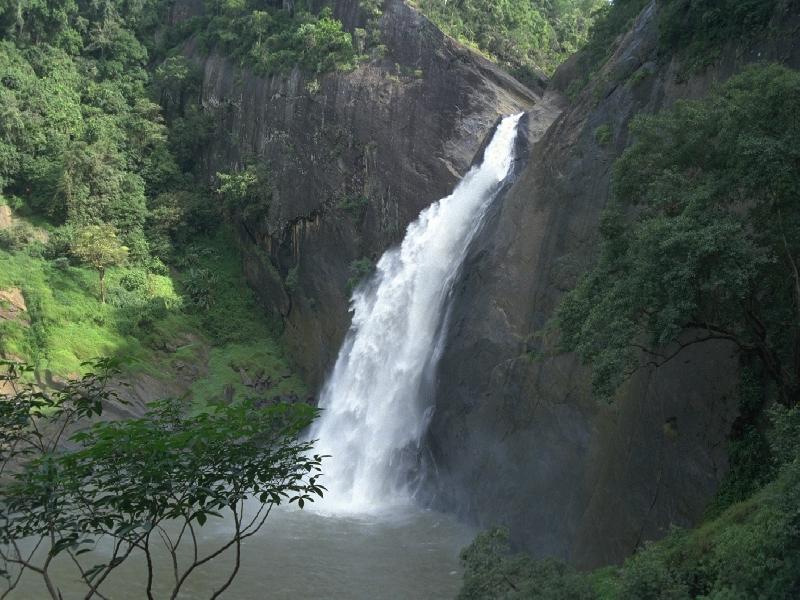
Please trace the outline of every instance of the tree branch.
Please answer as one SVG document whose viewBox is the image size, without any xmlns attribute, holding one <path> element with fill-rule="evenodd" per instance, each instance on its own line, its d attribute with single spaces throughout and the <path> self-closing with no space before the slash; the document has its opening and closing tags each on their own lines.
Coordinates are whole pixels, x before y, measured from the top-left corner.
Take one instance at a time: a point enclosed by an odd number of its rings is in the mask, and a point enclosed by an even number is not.
<svg viewBox="0 0 800 600">
<path fill-rule="evenodd" d="M 39 570 L 32 568 L 31 562 L 36 552 L 39 548 L 44 540 L 44 536 L 40 536 L 39 539 L 30 553 L 27 559 L 23 559 L 16 541 L 11 542 L 13 548 L 20 560 L 12 560 L 7 557 L 4 551 L 0 548 L 0 557 L 5 562 L 11 562 L 20 566 L 19 572 L 13 582 L 9 581 L 9 588 L 0 596 L 0 600 L 6 598 L 18 585 L 26 569 Z"/>
<path fill-rule="evenodd" d="M 233 511 L 235 526 L 235 538 L 236 542 L 235 547 L 235 561 L 234 566 L 230 575 L 223 585 L 213 593 L 210 600 L 216 600 L 231 584 L 235 578 L 240 568 L 241 550 L 241 523 L 239 513 L 234 505 Z M 240 504 L 240 509 L 243 514 L 243 500 Z"/>
<path fill-rule="evenodd" d="M 83 580 L 87 585 L 88 587 L 92 587 L 91 579 L 87 575 L 85 570 L 84 570 L 77 557 L 71 550 L 68 550 L 68 554 L 77 568 Z M 109 600 L 106 596 L 95 590 L 94 595 L 99 596 L 103 600 Z"/>
</svg>

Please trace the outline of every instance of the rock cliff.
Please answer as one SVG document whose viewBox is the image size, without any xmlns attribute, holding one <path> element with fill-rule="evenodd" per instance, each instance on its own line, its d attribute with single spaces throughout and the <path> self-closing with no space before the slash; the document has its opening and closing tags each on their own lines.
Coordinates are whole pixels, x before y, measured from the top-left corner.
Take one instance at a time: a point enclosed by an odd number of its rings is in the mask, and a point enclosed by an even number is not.
<svg viewBox="0 0 800 600">
<path fill-rule="evenodd" d="M 331 73 L 312 81 L 297 71 L 287 76 L 258 77 L 218 54 L 204 55 L 190 42 L 184 51 L 203 68 L 203 106 L 216 115 L 221 135 L 206 149 L 205 170 L 211 181 L 217 171 L 232 170 L 255 158 L 269 164 L 275 184 L 268 216 L 257 220 L 234 215 L 249 280 L 267 310 L 282 316 L 291 353 L 311 384 L 318 386 L 332 363 L 349 322 L 347 303 L 353 262 L 377 258 L 384 249 L 400 240 L 407 224 L 428 204 L 449 192 L 467 168 L 498 116 L 524 109 L 529 111 L 527 165 L 496 205 L 470 252 L 454 297 L 448 333 L 437 380 L 435 412 L 423 448 L 429 478 L 420 498 L 434 506 L 458 513 L 479 525 L 508 524 L 516 544 L 537 554 L 560 556 L 584 568 L 619 561 L 645 540 L 661 537 L 671 525 L 696 524 L 726 469 L 726 440 L 737 414 L 736 377 L 738 358 L 731 346 L 719 341 L 690 346 L 663 367 L 639 371 L 624 385 L 613 405 L 601 406 L 591 399 L 587 372 L 573 356 L 555 352 L 555 334 L 547 326 L 560 299 L 596 256 L 600 213 L 608 200 L 611 165 L 628 144 L 627 125 L 637 113 L 658 111 L 682 98 L 697 98 L 753 60 L 777 60 L 800 67 L 800 50 L 794 36 L 777 37 L 743 50 L 732 44 L 713 68 L 691 75 L 659 53 L 655 1 L 645 9 L 590 86 L 568 105 L 560 95 L 579 74 L 577 61 L 570 60 L 556 73 L 550 90 L 528 90 L 489 62 L 454 43 L 403 0 L 385 0 L 379 28 L 386 51 L 350 72 Z M 357 0 L 335 2 L 335 15 L 352 31 L 366 24 Z M 183 0 L 175 18 L 184 18 L 203 8 L 195 1 Z"/>
<path fill-rule="evenodd" d="M 348 325 L 348 282 L 356 275 L 350 265 L 376 260 L 387 247 L 399 241 L 408 225 L 426 205 L 448 193 L 463 173 L 498 116 L 530 108 L 538 102 L 540 92 L 529 90 L 485 59 L 450 40 L 416 10 L 401 0 L 386 0 L 379 23 L 384 54 L 362 63 L 352 72 L 335 72 L 311 81 L 297 70 L 288 76 L 258 77 L 217 54 L 202 55 L 190 41 L 184 52 L 203 67 L 202 105 L 216 116 L 221 134 L 207 150 L 204 167 L 211 180 L 216 172 L 234 169 L 253 159 L 268 163 L 275 186 L 268 216 L 257 221 L 234 216 L 244 254 L 246 274 L 266 308 L 284 318 L 288 348 L 312 385 L 318 385 L 333 361 Z M 334 3 L 335 14 L 350 31 L 366 24 L 357 0 L 345 0 Z M 182 7 L 177 19 L 192 15 L 191 5 Z"/>
<path fill-rule="evenodd" d="M 527 168 L 507 193 L 472 248 L 454 302 L 449 333 L 439 369 L 435 412 L 427 439 L 431 479 L 427 497 L 433 505 L 458 511 L 481 526 L 507 525 L 517 545 L 539 555 L 556 555 L 584 568 L 620 561 L 645 540 L 661 537 L 671 525 L 688 526 L 696 524 L 726 469 L 726 441 L 737 412 L 736 381 L 737 357 L 731 345 L 717 341 L 690 346 L 662 367 L 638 371 L 623 387 L 612 406 L 601 406 L 591 399 L 586 371 L 573 356 L 556 353 L 555 335 L 547 326 L 564 291 L 571 289 L 597 252 L 599 216 L 609 197 L 611 164 L 627 145 L 627 124 L 637 113 L 654 112 L 682 98 L 701 97 L 713 83 L 724 80 L 748 62 L 770 59 L 800 65 L 800 49 L 794 35 L 778 36 L 746 50 L 730 46 L 718 64 L 701 74 L 687 75 L 678 60 L 666 60 L 659 53 L 655 1 L 644 10 L 602 70 L 532 148 Z M 553 89 L 564 89 L 576 75 L 577 63 L 573 59 L 555 75 Z M 611 140 L 596 134 L 600 128 L 611 133 Z"/>
</svg>

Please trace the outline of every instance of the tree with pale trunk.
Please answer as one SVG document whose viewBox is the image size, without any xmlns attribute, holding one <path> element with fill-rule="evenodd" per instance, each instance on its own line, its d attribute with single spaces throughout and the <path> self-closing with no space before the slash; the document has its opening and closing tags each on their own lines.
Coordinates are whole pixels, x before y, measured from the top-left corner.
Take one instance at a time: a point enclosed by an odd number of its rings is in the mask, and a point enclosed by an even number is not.
<svg viewBox="0 0 800 600">
<path fill-rule="evenodd" d="M 99 284 L 101 303 L 106 304 L 105 273 L 107 268 L 123 263 L 128 257 L 128 248 L 121 243 L 117 236 L 116 231 L 111 225 L 89 225 L 79 230 L 76 235 L 72 247 L 72 252 L 77 258 L 97 271 L 99 276 Z"/>
</svg>

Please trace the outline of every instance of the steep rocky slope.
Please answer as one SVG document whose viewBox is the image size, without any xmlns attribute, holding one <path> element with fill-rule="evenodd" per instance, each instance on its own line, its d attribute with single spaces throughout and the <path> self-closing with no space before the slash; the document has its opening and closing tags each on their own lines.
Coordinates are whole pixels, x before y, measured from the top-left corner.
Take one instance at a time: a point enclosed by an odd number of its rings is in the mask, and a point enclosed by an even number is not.
<svg viewBox="0 0 800 600">
<path fill-rule="evenodd" d="M 355 277 L 350 265 L 377 259 L 385 248 L 400 240 L 407 224 L 427 205 L 447 193 L 469 165 L 479 145 L 497 117 L 535 106 L 540 94 L 527 89 L 486 60 L 456 44 L 402 0 L 386 0 L 379 26 L 386 54 L 363 63 L 355 71 L 331 73 L 312 81 L 296 71 L 288 76 L 258 77 L 217 54 L 205 56 L 190 41 L 184 52 L 203 66 L 202 105 L 217 116 L 220 134 L 206 151 L 205 168 L 211 180 L 216 172 L 234 169 L 253 159 L 268 163 L 275 186 L 268 216 L 260 220 L 236 218 L 246 262 L 247 276 L 267 309 L 284 317 L 288 348 L 312 385 L 319 384 L 335 356 L 347 325 L 348 280 Z M 357 0 L 335 2 L 335 14 L 349 30 L 365 26 L 365 18 Z M 190 17 L 203 7 L 187 1 L 175 11 L 175 19 Z"/>
<path fill-rule="evenodd" d="M 726 441 L 737 412 L 736 383 L 737 355 L 728 343 L 717 341 L 690 346 L 662 367 L 642 369 L 629 379 L 611 406 L 599 406 L 590 396 L 587 373 L 573 356 L 555 353 L 555 334 L 546 327 L 560 298 L 596 255 L 600 212 L 609 198 L 610 167 L 627 143 L 627 123 L 639 112 L 654 112 L 682 98 L 699 97 L 713 85 L 755 60 L 776 60 L 800 66 L 800 46 L 791 31 L 747 49 L 728 47 L 719 63 L 702 74 L 687 75 L 679 61 L 659 57 L 655 1 L 645 9 L 601 72 L 532 149 L 527 169 L 503 199 L 472 250 L 453 307 L 451 327 L 440 366 L 435 412 L 427 441 L 432 477 L 429 500 L 436 506 L 456 509 L 482 526 L 508 524 L 516 544 L 540 555 L 553 554 L 585 567 L 622 560 L 644 540 L 658 538 L 673 524 L 687 527 L 697 522 L 726 469 Z M 555 75 L 553 87 L 563 89 L 577 76 L 578 63 L 572 60 Z"/>
</svg>

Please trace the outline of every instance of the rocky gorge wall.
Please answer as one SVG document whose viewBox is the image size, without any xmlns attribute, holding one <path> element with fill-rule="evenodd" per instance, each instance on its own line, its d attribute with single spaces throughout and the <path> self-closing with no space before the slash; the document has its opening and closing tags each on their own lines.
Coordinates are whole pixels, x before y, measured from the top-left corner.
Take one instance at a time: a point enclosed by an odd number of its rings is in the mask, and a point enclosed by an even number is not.
<svg viewBox="0 0 800 600">
<path fill-rule="evenodd" d="M 265 309 L 282 317 L 288 349 L 312 386 L 321 384 L 350 322 L 347 307 L 353 262 L 376 258 L 401 238 L 406 227 L 426 205 L 448 193 L 467 169 L 498 116 L 528 110 L 528 164 L 496 206 L 472 247 L 456 290 L 435 390 L 435 410 L 423 450 L 429 478 L 419 497 L 430 505 L 458 513 L 479 526 L 508 525 L 516 545 L 540 555 L 556 555 L 584 568 L 620 561 L 645 540 L 661 537 L 671 525 L 689 526 L 697 522 L 727 469 L 726 442 L 737 413 L 737 357 L 731 345 L 718 341 L 692 345 L 663 367 L 643 369 L 627 382 L 612 405 L 600 406 L 591 398 L 587 371 L 573 356 L 556 353 L 556 335 L 547 326 L 563 293 L 571 288 L 596 255 L 600 214 L 609 197 L 611 166 L 628 144 L 627 125 L 636 114 L 660 110 L 682 98 L 695 98 L 755 60 L 776 60 L 800 67 L 800 50 L 794 36 L 777 37 L 743 50 L 732 44 L 713 68 L 687 76 L 678 60 L 667 60 L 658 53 L 657 3 L 649 4 L 589 86 L 568 105 L 561 94 L 581 74 L 575 58 L 559 68 L 548 91 L 526 89 L 489 62 L 454 43 L 403 0 L 385 0 L 379 26 L 386 54 L 364 62 L 351 72 L 328 73 L 315 81 L 296 71 L 287 76 L 259 77 L 218 54 L 205 55 L 190 42 L 183 51 L 203 68 L 202 103 L 215 116 L 221 135 L 206 149 L 205 170 L 211 182 L 216 172 L 240 168 L 253 159 L 269 164 L 274 187 L 268 216 L 256 219 L 233 215 L 249 279 Z M 335 14 L 351 31 L 366 24 L 357 0 L 335 2 Z M 203 7 L 191 0 L 184 0 L 179 11 L 182 19 Z M 600 127 L 611 132 L 609 141 L 596 134 Z"/>
<path fill-rule="evenodd" d="M 376 260 L 386 248 L 402 239 L 406 227 L 428 204 L 447 194 L 469 166 L 474 154 L 498 117 L 535 106 L 541 91 L 531 91 L 486 60 L 449 39 L 416 10 L 401 0 L 386 0 L 379 23 L 384 54 L 361 63 L 354 71 L 329 73 L 313 80 L 296 70 L 287 76 L 259 77 L 218 54 L 205 55 L 190 41 L 183 51 L 203 68 L 202 106 L 216 118 L 219 135 L 206 150 L 205 170 L 212 181 L 215 173 L 240 168 L 253 159 L 268 164 L 274 189 L 267 217 L 255 219 L 234 215 L 244 256 L 246 274 L 266 310 L 280 315 L 286 325 L 285 339 L 290 352 L 311 386 L 318 386 L 334 360 L 348 324 L 349 281 L 355 276 L 351 264 Z M 334 13 L 349 30 L 366 25 L 358 0 L 334 2 Z M 186 18 L 201 8 L 186 1 L 176 18 Z"/>
<path fill-rule="evenodd" d="M 686 74 L 678 60 L 665 60 L 658 52 L 657 2 L 652 3 L 643 11 L 610 60 L 532 148 L 528 166 L 503 199 L 472 248 L 454 300 L 449 331 L 438 374 L 435 411 L 426 443 L 431 476 L 426 498 L 432 505 L 457 511 L 480 526 L 508 525 L 515 545 L 538 555 L 554 555 L 586 568 L 621 561 L 645 540 L 661 538 L 672 525 L 689 526 L 697 523 L 727 468 L 726 441 L 737 414 L 737 354 L 728 342 L 712 341 L 690 346 L 664 365 L 640 370 L 621 389 L 612 405 L 600 405 L 591 398 L 588 373 L 573 356 L 556 352 L 556 335 L 547 326 L 563 293 L 571 289 L 597 254 L 600 213 L 609 199 L 611 166 L 628 144 L 627 125 L 636 114 L 656 111 L 680 99 L 701 97 L 715 82 L 723 81 L 751 61 L 774 60 L 800 66 L 800 46 L 792 33 L 759 43 L 745 51 L 731 45 L 717 65 L 700 74 Z M 552 91 L 565 89 L 578 74 L 577 60 L 571 60 L 555 74 Z M 601 127 L 611 132 L 611 141 L 595 134 Z"/>
</svg>

